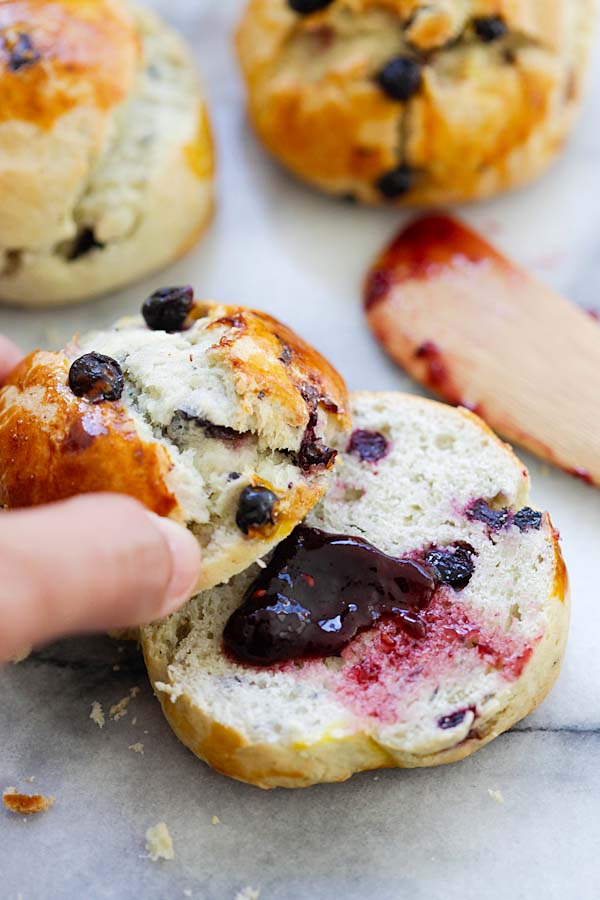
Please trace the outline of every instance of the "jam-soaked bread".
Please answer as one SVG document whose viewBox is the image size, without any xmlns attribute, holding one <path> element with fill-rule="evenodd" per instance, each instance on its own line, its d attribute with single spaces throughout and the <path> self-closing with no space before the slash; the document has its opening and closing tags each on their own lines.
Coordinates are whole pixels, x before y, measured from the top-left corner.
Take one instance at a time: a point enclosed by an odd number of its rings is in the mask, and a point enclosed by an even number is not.
<svg viewBox="0 0 600 900">
<path fill-rule="evenodd" d="M 166 266 L 192 246 L 206 226 L 213 209 L 213 148 L 206 110 L 191 53 L 179 36 L 146 8 L 119 0 L 2 0 L 0 8 L 0 300 L 30 306 L 47 306 L 76 301 L 109 291 Z"/>
<path fill-rule="evenodd" d="M 526 182 L 540 175 L 561 150 L 580 104 L 594 17 L 594 0 L 374 0 L 249 0 L 237 34 L 238 54 L 247 85 L 249 113 L 257 133 L 269 151 L 299 177 L 328 192 L 369 203 L 438 205 L 488 196 Z"/>
<path fill-rule="evenodd" d="M 568 632 L 567 577 L 556 534 L 548 516 L 528 507 L 529 478 L 521 462 L 475 415 L 427 400 L 393 393 L 353 394 L 354 429 L 331 488 L 300 529 L 278 547 L 266 570 L 255 565 L 224 586 L 195 596 L 178 614 L 143 630 L 143 646 L 149 674 L 167 719 L 182 741 L 217 771 L 263 787 L 295 787 L 346 779 L 357 771 L 379 767 L 414 767 L 452 762 L 466 757 L 532 711 L 542 701 L 558 674 Z"/>
<path fill-rule="evenodd" d="M 0 492 L 0 506 L 11 508 L 31 506 L 97 490 L 131 494 L 159 515 L 170 516 L 190 526 L 202 546 L 203 562 L 200 589 L 214 586 L 248 567 L 287 535 L 321 498 L 334 472 L 337 445 L 350 430 L 349 401 L 343 380 L 324 358 L 288 328 L 266 314 L 244 308 L 194 301 L 191 287 L 159 290 L 144 303 L 143 318 L 125 320 L 112 328 L 78 337 L 63 352 L 35 352 L 18 366 L 0 393 Z"/>
</svg>

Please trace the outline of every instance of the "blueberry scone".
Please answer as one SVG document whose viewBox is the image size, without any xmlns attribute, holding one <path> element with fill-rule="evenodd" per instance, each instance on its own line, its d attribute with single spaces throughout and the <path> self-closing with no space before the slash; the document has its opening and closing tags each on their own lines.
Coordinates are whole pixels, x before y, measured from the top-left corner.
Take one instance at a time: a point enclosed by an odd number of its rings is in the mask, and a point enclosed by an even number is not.
<svg viewBox="0 0 600 900">
<path fill-rule="evenodd" d="M 250 0 L 236 36 L 239 56 L 247 84 L 250 117 L 265 146 L 294 173 L 323 190 L 369 203 L 442 204 L 487 196 L 524 183 L 541 174 L 559 152 L 570 129 L 580 100 L 594 18 L 594 0 L 518 0 L 254 0 Z"/>
<path fill-rule="evenodd" d="M 0 300 L 31 306 L 49 305 L 84 299 L 111 290 L 164 266 L 191 247 L 208 222 L 213 207 L 213 148 L 205 105 L 189 50 L 175 33 L 146 9 L 117 0 L 4 0 L 0 5 Z"/>
<path fill-rule="evenodd" d="M 255 562 L 293 529 L 319 500 L 333 475 L 337 447 L 350 426 L 346 387 L 332 367 L 297 335 L 268 315 L 247 309 L 194 301 L 191 287 L 159 290 L 144 303 L 143 318 L 126 320 L 109 329 L 78 337 L 63 352 L 34 352 L 14 372 L 0 394 L 0 504 L 10 508 L 32 506 L 91 491 L 112 491 L 133 495 L 153 511 L 187 524 L 198 538 L 203 555 L 201 588 L 216 585 Z"/>
<path fill-rule="evenodd" d="M 143 647 L 150 676 L 168 722 L 183 742 L 219 772 L 264 787 L 295 787 L 345 779 L 364 768 L 434 766 L 463 759 L 510 727 L 540 704 L 558 675 L 567 636 L 569 612 L 566 570 L 549 516 L 528 506 L 528 471 L 474 414 L 408 395 L 360 393 L 353 396 L 354 427 L 332 486 L 303 524 L 275 549 L 266 569 L 253 566 L 226 585 L 197 595 L 177 614 L 143 630 Z"/>
</svg>

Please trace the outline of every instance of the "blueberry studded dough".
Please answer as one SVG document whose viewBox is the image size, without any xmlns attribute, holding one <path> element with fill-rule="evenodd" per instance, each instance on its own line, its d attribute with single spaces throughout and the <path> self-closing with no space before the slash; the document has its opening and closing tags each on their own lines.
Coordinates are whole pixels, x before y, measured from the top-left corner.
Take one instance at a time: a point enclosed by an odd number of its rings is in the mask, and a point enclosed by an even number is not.
<svg viewBox="0 0 600 900">
<path fill-rule="evenodd" d="M 368 203 L 436 204 L 484 197 L 524 183 L 541 174 L 560 151 L 579 106 L 587 60 L 593 0 L 509 3 L 504 0 L 441 0 L 429 3 L 405 0 L 250 0 L 237 32 L 238 55 L 247 84 L 250 118 L 260 138 L 274 156 L 301 178 L 326 191 Z"/>
</svg>

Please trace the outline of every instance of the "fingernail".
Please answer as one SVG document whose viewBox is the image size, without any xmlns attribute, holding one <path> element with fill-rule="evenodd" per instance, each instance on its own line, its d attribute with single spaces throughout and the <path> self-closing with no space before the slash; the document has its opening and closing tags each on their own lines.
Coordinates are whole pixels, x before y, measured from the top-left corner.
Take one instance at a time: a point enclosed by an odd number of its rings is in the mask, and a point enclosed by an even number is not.
<svg viewBox="0 0 600 900">
<path fill-rule="evenodd" d="M 172 573 L 161 612 L 161 616 L 169 615 L 183 605 L 194 592 L 200 573 L 200 549 L 197 541 L 189 530 L 171 520 L 152 515 L 156 525 L 160 530 L 169 547 L 172 560 Z"/>
</svg>

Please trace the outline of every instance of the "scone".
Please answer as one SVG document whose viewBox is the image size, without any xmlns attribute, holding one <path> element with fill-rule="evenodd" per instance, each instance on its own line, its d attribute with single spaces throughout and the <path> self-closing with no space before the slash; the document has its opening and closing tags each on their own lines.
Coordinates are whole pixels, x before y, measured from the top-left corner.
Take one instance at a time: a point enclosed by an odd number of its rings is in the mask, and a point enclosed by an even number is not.
<svg viewBox="0 0 600 900">
<path fill-rule="evenodd" d="M 594 0 L 408 0 L 250 0 L 236 37 L 239 56 L 247 84 L 250 117 L 265 146 L 299 177 L 326 191 L 369 203 L 442 204 L 484 197 L 524 183 L 540 175 L 561 150 L 579 104 L 593 26 Z"/>
<path fill-rule="evenodd" d="M 343 463 L 329 492 L 301 526 L 277 548 L 267 571 L 254 566 L 226 585 L 194 597 L 178 614 L 143 630 L 143 648 L 150 677 L 166 717 L 181 741 L 221 773 L 264 787 L 295 787 L 346 779 L 357 771 L 378 767 L 414 767 L 453 762 L 468 756 L 535 709 L 557 678 L 568 630 L 567 575 L 549 515 L 528 508 L 529 478 L 521 463 L 474 414 L 408 395 L 359 393 L 353 396 L 354 431 L 342 456 Z"/>
<path fill-rule="evenodd" d="M 200 542 L 203 555 L 201 588 L 220 584 L 258 559 L 293 529 L 320 499 L 332 475 L 338 443 L 350 426 L 346 388 L 341 378 L 321 356 L 285 326 L 265 314 L 242 308 L 194 301 L 191 287 L 159 290 L 144 303 L 144 318 L 125 320 L 113 328 L 76 338 L 63 352 L 34 352 L 16 370 L 0 393 L 0 504 L 10 508 L 30 506 L 92 491 L 116 491 L 134 496 L 155 512 L 188 524 Z"/>
<path fill-rule="evenodd" d="M 112 290 L 163 267 L 188 250 L 206 227 L 213 207 L 213 148 L 205 105 L 189 51 L 177 35 L 147 10 L 116 0 L 4 0 L 0 5 L 0 300 L 30 306 L 51 305 L 80 300 Z"/>
</svg>

